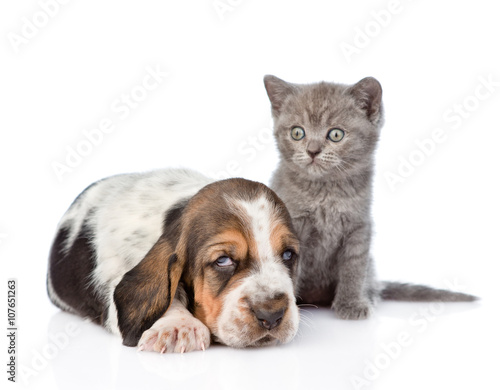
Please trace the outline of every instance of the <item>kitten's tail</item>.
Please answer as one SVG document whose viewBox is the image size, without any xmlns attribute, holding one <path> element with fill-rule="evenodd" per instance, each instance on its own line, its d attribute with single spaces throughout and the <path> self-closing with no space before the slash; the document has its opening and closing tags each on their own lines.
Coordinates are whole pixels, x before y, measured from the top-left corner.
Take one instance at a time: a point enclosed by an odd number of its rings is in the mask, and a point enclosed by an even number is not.
<svg viewBox="0 0 500 390">
<path fill-rule="evenodd" d="M 437 289 L 422 285 L 394 282 L 382 282 L 380 293 L 381 299 L 386 300 L 403 301 L 426 302 L 470 302 L 478 300 L 479 298 L 473 295 L 441 289 Z"/>
</svg>

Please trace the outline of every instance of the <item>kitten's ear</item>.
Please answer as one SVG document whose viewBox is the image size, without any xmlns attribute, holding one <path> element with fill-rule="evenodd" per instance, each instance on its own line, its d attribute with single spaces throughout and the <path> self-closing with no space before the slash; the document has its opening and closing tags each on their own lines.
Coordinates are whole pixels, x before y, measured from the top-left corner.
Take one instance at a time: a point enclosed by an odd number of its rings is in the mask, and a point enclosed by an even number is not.
<svg viewBox="0 0 500 390">
<path fill-rule="evenodd" d="M 294 92 L 296 87 L 292 84 L 288 83 L 287 82 L 272 75 L 266 75 L 264 78 L 264 82 L 267 93 L 269 98 L 271 102 L 273 111 L 279 112 L 281 109 L 284 102 L 289 95 Z"/>
<path fill-rule="evenodd" d="M 168 241 L 162 236 L 151 249 L 142 261 L 124 275 L 114 292 L 114 301 L 116 306 L 118 318 L 118 325 L 123 338 L 123 344 L 129 346 L 136 346 L 143 332 L 151 327 L 155 321 L 165 313 L 170 305 L 178 286 L 185 263 L 184 256 L 178 256 Z"/>
<path fill-rule="evenodd" d="M 381 117 L 382 93 L 382 88 L 379 82 L 374 77 L 366 77 L 350 88 L 351 94 L 355 97 L 359 107 L 366 111 L 369 120 L 373 123 L 377 123 Z"/>
</svg>

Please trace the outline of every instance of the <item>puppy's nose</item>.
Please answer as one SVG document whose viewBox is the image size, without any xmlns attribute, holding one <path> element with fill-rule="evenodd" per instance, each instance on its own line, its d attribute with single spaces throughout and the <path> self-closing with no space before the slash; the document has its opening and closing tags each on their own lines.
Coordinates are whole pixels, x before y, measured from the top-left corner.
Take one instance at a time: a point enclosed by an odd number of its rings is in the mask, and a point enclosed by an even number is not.
<svg viewBox="0 0 500 390">
<path fill-rule="evenodd" d="M 256 317 L 261 327 L 262 327 L 268 330 L 271 330 L 279 326 L 282 321 L 284 315 L 286 310 L 285 306 L 284 308 L 276 311 L 254 310 L 255 317 Z"/>
</svg>

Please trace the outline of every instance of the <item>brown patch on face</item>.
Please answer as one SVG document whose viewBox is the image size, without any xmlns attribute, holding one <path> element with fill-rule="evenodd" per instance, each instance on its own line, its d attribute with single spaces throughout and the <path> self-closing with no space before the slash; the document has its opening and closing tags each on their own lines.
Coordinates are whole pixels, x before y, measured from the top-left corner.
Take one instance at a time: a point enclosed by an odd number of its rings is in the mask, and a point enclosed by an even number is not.
<svg viewBox="0 0 500 390">
<path fill-rule="evenodd" d="M 239 300 L 238 305 L 238 311 L 240 316 L 233 319 L 235 325 L 240 329 L 253 322 L 254 322 L 254 316 L 250 310 L 249 309 L 249 305 L 247 300 L 243 297 L 242 296 Z"/>
<path fill-rule="evenodd" d="M 286 249 L 291 249 L 297 254 L 299 250 L 299 243 L 296 237 L 289 227 L 284 223 L 278 223 L 280 222 L 274 224 L 271 231 L 270 240 L 273 250 L 277 253 Z"/>
<path fill-rule="evenodd" d="M 223 292 L 219 294 L 214 290 L 210 281 L 206 281 L 214 276 L 209 276 L 206 278 L 199 278 L 196 282 L 194 287 L 195 295 L 195 306 L 194 315 L 208 327 L 213 334 L 217 330 L 218 324 L 218 319 L 221 313 L 225 300 L 226 295 L 239 286 L 239 282 L 246 276 L 242 274 L 239 274 L 234 276 L 230 284 L 224 288 Z"/>
<path fill-rule="evenodd" d="M 205 256 L 214 261 L 221 255 L 226 254 L 233 258 L 243 259 L 247 256 L 249 244 L 249 237 L 239 230 L 233 229 L 227 229 L 216 235 L 206 243 L 204 251 L 206 251 Z"/>
<path fill-rule="evenodd" d="M 217 326 L 217 321 L 223 306 L 225 296 L 240 284 L 239 281 L 243 279 L 248 272 L 244 270 L 248 267 L 249 244 L 248 239 L 240 230 L 229 229 L 218 234 L 208 241 L 204 247 L 199 250 L 197 261 L 202 265 L 200 274 L 194 278 L 195 316 L 212 330 L 215 330 Z M 217 259 L 226 256 L 230 258 L 234 261 L 234 266 L 225 267 L 221 267 L 215 264 Z"/>
<path fill-rule="evenodd" d="M 259 309 L 264 311 L 271 312 L 275 312 L 279 310 L 287 307 L 289 303 L 289 299 L 287 295 L 283 293 L 280 293 L 268 298 L 267 300 L 262 302 L 258 302 L 258 305 Z"/>
</svg>

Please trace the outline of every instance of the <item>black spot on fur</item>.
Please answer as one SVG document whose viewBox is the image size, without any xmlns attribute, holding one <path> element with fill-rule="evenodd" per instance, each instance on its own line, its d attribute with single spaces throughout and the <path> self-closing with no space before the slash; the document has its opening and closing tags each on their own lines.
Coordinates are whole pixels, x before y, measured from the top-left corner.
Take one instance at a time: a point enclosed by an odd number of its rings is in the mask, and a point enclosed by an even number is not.
<svg viewBox="0 0 500 390">
<path fill-rule="evenodd" d="M 168 271 L 170 272 L 171 267 L 176 261 L 177 263 L 178 258 L 176 254 L 175 253 L 171 255 L 169 259 L 168 266 Z"/>
<path fill-rule="evenodd" d="M 192 313 L 194 313 L 196 302 L 195 304 L 194 294 L 194 290 L 193 286 L 187 285 L 183 285 L 184 291 L 185 291 L 188 302 L 187 309 Z"/>
<path fill-rule="evenodd" d="M 170 286 L 172 282 L 170 275 L 170 272 L 173 265 L 175 263 L 178 261 L 178 258 L 176 254 L 172 254 L 168 260 L 168 266 L 167 268 L 168 282 Z M 171 302 L 171 298 L 172 300 L 170 289 L 169 289 L 167 298 L 167 302 Z"/>
<path fill-rule="evenodd" d="M 90 230 L 84 223 L 72 246 L 65 252 L 64 247 L 69 235 L 69 229 L 65 228 L 60 229 L 53 243 L 50 254 L 50 278 L 53 289 L 59 299 L 72 308 L 78 314 L 102 325 L 105 321 L 105 304 L 96 292 L 94 288 L 90 283 L 91 274 L 95 267 L 95 253 L 90 241 Z M 58 305 L 53 301 L 56 306 Z"/>
</svg>

